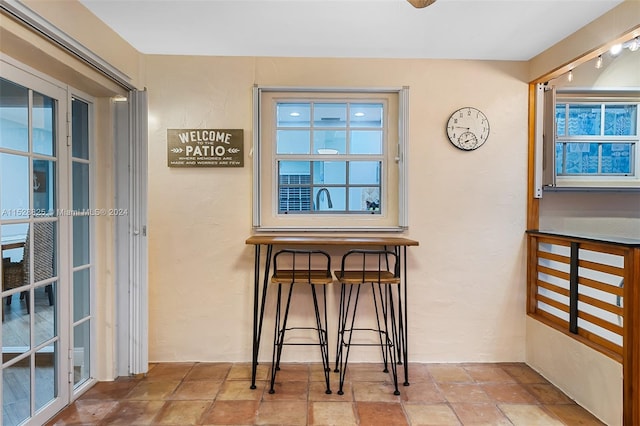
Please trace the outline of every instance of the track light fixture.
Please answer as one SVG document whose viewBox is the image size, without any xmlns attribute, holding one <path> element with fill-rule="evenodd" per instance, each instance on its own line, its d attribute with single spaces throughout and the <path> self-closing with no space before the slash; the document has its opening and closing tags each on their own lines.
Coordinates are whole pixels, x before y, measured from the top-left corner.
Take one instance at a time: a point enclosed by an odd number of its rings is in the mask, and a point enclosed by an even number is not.
<svg viewBox="0 0 640 426">
<path fill-rule="evenodd" d="M 634 52 L 640 49 L 640 35 L 634 38 L 625 42 L 614 45 L 611 47 L 610 52 L 614 56 L 619 54 L 622 50 L 626 48 L 633 52 Z"/>
<path fill-rule="evenodd" d="M 603 60 L 602 55 L 599 55 L 597 59 L 595 64 L 595 68 L 598 69 L 602 68 L 603 62 Z"/>
</svg>

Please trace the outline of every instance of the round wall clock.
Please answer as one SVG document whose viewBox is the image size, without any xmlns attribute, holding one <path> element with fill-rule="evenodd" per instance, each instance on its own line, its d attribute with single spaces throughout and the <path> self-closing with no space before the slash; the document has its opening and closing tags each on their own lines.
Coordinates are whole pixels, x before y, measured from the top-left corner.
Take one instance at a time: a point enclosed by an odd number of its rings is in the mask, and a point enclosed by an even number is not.
<svg viewBox="0 0 640 426">
<path fill-rule="evenodd" d="M 449 139 L 453 145 L 462 150 L 468 151 L 477 149 L 485 143 L 489 135 L 489 122 L 484 113 L 473 107 L 463 107 L 452 113 L 447 123 L 447 134 Z"/>
</svg>

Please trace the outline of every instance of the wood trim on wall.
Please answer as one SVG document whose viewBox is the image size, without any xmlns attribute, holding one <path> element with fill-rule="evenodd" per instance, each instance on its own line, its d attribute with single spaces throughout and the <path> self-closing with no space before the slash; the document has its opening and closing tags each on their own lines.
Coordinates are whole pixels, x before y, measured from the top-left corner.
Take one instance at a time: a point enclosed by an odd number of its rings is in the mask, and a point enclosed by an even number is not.
<svg viewBox="0 0 640 426">
<path fill-rule="evenodd" d="M 637 333 L 640 329 L 640 312 L 638 308 L 640 304 L 640 288 L 636 285 L 624 285 L 624 316 L 625 322 L 623 364 L 623 425 L 640 425 L 640 337 Z M 625 262 L 628 265 L 624 283 L 640 283 L 640 248 L 636 248 L 627 255 Z"/>
</svg>

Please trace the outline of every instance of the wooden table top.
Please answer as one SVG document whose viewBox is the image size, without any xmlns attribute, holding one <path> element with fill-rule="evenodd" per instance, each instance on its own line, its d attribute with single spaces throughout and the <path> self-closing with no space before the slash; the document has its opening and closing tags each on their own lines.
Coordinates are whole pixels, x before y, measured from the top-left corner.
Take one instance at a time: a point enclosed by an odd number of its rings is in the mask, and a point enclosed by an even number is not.
<svg viewBox="0 0 640 426">
<path fill-rule="evenodd" d="M 339 246 L 347 245 L 354 246 L 418 246 L 419 242 L 408 238 L 391 236 L 372 236 L 368 237 L 339 235 L 333 236 L 281 235 L 252 235 L 244 243 L 254 245 L 316 245 Z"/>
</svg>

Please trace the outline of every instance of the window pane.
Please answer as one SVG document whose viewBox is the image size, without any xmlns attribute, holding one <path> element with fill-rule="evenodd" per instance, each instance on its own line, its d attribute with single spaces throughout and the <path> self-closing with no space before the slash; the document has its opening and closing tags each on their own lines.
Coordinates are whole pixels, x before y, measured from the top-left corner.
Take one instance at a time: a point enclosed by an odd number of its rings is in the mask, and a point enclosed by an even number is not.
<svg viewBox="0 0 640 426">
<path fill-rule="evenodd" d="M 357 131 L 351 131 L 351 137 L 350 154 L 368 154 L 377 155 L 382 154 L 382 131 L 380 130 L 368 131 L 361 130 Z"/>
<path fill-rule="evenodd" d="M 28 217 L 30 205 L 29 200 L 29 185 L 32 181 L 29 177 L 29 161 L 27 157 L 9 154 L 0 154 L 0 207 L 2 210 L 2 219 L 12 219 Z"/>
<path fill-rule="evenodd" d="M 602 146 L 602 173 L 623 174 L 627 174 L 631 173 L 631 156 L 632 144 L 626 144 L 604 143 Z"/>
<path fill-rule="evenodd" d="M 23 285 L 24 281 L 22 259 L 23 261 L 24 245 L 29 226 L 27 223 L 21 223 L 17 224 L 3 224 L 0 228 L 1 241 L 5 247 L 2 251 L 2 256 L 3 262 L 10 262 L 10 265 L 3 264 L 5 274 L 3 278 L 9 282 L 5 282 L 5 290 L 15 288 Z"/>
<path fill-rule="evenodd" d="M 54 125 L 55 121 L 54 114 L 54 100 L 41 94 L 33 92 L 33 123 L 32 127 L 33 133 L 33 152 L 46 155 L 54 155 Z"/>
<path fill-rule="evenodd" d="M 57 336 L 56 319 L 56 311 L 55 296 L 57 292 L 57 281 L 34 289 L 33 294 L 35 300 L 33 304 L 35 312 L 33 316 L 34 334 L 34 344 L 38 346 L 47 341 Z"/>
<path fill-rule="evenodd" d="M 605 135 L 628 136 L 637 135 L 637 105 L 605 105 Z"/>
<path fill-rule="evenodd" d="M 601 125 L 601 110 L 600 105 L 569 105 L 569 135 L 573 136 L 588 135 L 600 135 Z"/>
<path fill-rule="evenodd" d="M 280 161 L 279 165 L 280 183 L 303 183 L 310 184 L 310 161 Z"/>
<path fill-rule="evenodd" d="M 381 167 L 380 162 L 362 161 L 351 161 L 349 164 L 349 184 L 371 184 L 380 185 L 380 171 Z"/>
<path fill-rule="evenodd" d="M 563 153 L 564 151 L 564 143 L 556 143 L 556 151 L 555 155 L 556 161 L 555 167 L 556 165 L 556 174 L 559 174 L 558 175 L 563 173 L 564 157 Z"/>
<path fill-rule="evenodd" d="M 556 104 L 556 127 L 557 136 L 565 136 L 566 116 L 566 104 Z"/>
<path fill-rule="evenodd" d="M 90 262 L 89 228 L 90 222 L 89 223 L 90 216 L 75 216 L 72 218 L 73 222 L 73 266 L 75 267 L 85 265 Z"/>
<path fill-rule="evenodd" d="M 383 104 L 350 104 L 350 127 L 368 127 L 383 128 Z"/>
<path fill-rule="evenodd" d="M 56 259 L 57 235 L 57 223 L 52 221 L 48 222 L 37 222 L 33 224 L 33 244 L 31 248 L 28 239 L 25 246 L 25 259 L 29 259 L 32 264 L 34 274 L 33 283 L 48 279 L 56 275 L 56 269 L 57 263 Z M 32 261 L 28 250 L 33 249 Z"/>
<path fill-rule="evenodd" d="M 313 118 L 315 127 L 346 127 L 347 109 L 347 104 L 343 103 L 315 103 L 314 106 Z"/>
<path fill-rule="evenodd" d="M 277 154 L 310 154 L 310 131 L 306 130 L 277 130 Z"/>
<path fill-rule="evenodd" d="M 279 168 L 278 193 L 278 209 L 280 213 L 286 213 L 292 211 L 311 211 L 311 189 L 310 162 L 306 161 L 279 161 Z"/>
<path fill-rule="evenodd" d="M 349 193 L 349 211 L 369 211 L 373 213 L 380 213 L 380 191 L 379 187 L 360 187 L 356 188 L 350 188 Z"/>
<path fill-rule="evenodd" d="M 72 167 L 72 176 L 73 198 L 72 204 L 75 211 L 86 211 L 89 207 L 89 164 L 76 162 L 74 160 Z"/>
<path fill-rule="evenodd" d="M 58 387 L 53 385 L 56 383 L 56 367 L 59 363 L 57 359 L 58 353 L 57 346 L 57 342 L 53 342 L 49 345 L 44 347 L 35 353 L 35 386 L 36 392 L 34 392 L 35 402 L 35 409 L 38 411 L 58 396 Z"/>
<path fill-rule="evenodd" d="M 73 272 L 73 321 L 77 322 L 90 315 L 90 268 L 80 270 Z"/>
<path fill-rule="evenodd" d="M 320 154 L 324 155 L 331 154 L 346 154 L 346 131 L 340 130 L 322 130 L 320 131 L 314 131 L 313 135 L 314 141 L 314 154 Z"/>
<path fill-rule="evenodd" d="M 56 197 L 55 190 L 55 162 L 46 160 L 33 160 L 33 207 L 37 216 L 50 216 L 54 214 Z"/>
<path fill-rule="evenodd" d="M 32 395 L 31 380 L 31 368 L 30 357 L 26 357 L 14 364 L 1 370 L 3 391 L 2 400 L 3 407 L 11 407 L 11 409 L 2 409 L 2 424 L 9 425 L 17 425 L 28 419 L 30 415 L 30 396 Z M 14 389 L 17 383 L 21 385 L 19 389 Z"/>
<path fill-rule="evenodd" d="M 277 108 L 277 127 L 309 127 L 310 123 L 310 103 L 278 103 Z"/>
<path fill-rule="evenodd" d="M 28 89 L 0 78 L 0 147 L 27 152 L 28 148 Z"/>
<path fill-rule="evenodd" d="M 313 163 L 313 184 L 346 184 L 346 162 L 343 161 L 339 162 L 323 162 L 317 161 Z"/>
<path fill-rule="evenodd" d="M 279 189 L 279 213 L 285 213 L 299 211 L 310 211 L 311 207 L 310 191 L 310 187 L 297 187 L 281 186 Z"/>
<path fill-rule="evenodd" d="M 85 381 L 89 378 L 90 368 L 90 345 L 91 321 L 86 321 L 74 326 L 73 333 L 73 358 L 74 386 Z"/>
<path fill-rule="evenodd" d="M 89 132 L 88 125 L 89 121 L 88 112 L 88 104 L 77 99 L 73 99 L 72 104 L 72 154 L 74 158 L 89 159 Z"/>
<path fill-rule="evenodd" d="M 598 143 L 567 143 L 567 157 L 566 174 L 593 174 L 598 173 Z"/>
</svg>

